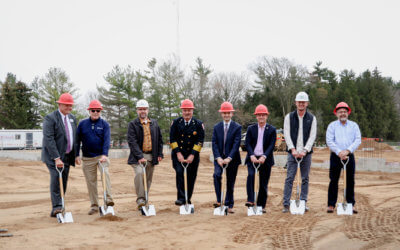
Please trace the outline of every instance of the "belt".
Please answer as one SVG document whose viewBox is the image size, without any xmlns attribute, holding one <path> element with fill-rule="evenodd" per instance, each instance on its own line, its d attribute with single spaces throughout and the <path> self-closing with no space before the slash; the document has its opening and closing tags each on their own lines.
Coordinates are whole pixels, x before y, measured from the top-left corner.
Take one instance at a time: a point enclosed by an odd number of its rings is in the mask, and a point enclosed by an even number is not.
<svg viewBox="0 0 400 250">
<path fill-rule="evenodd" d="M 151 154 L 152 152 L 153 151 L 149 151 L 145 152 L 142 153 L 146 154 Z"/>
</svg>

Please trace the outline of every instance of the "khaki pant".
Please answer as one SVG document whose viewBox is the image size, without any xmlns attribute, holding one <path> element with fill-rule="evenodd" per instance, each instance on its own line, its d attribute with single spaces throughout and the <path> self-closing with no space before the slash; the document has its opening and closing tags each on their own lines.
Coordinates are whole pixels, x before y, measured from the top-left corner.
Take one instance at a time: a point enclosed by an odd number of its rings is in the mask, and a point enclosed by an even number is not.
<svg viewBox="0 0 400 250">
<path fill-rule="evenodd" d="M 90 200 L 92 207 L 98 207 L 99 205 L 98 199 L 97 180 L 97 168 L 99 168 L 101 179 L 103 178 L 102 173 L 102 168 L 99 163 L 101 156 L 95 157 L 82 157 L 82 169 L 85 176 L 86 181 Z M 111 194 L 111 184 L 109 174 L 108 167 L 110 163 L 108 159 L 107 161 L 101 164 L 105 168 L 106 196 L 106 205 L 113 201 Z M 102 193 L 102 198 L 104 193 L 103 187 L 101 182 L 103 192 Z"/>
<path fill-rule="evenodd" d="M 139 164 L 134 164 L 130 165 L 133 167 L 135 173 L 135 177 L 134 181 L 137 197 L 136 201 L 138 205 L 141 201 L 145 201 L 144 179 L 143 176 L 143 167 Z M 152 181 L 153 174 L 154 170 L 154 167 L 151 161 L 152 161 L 152 155 L 150 154 L 143 154 L 145 159 L 147 160 L 146 172 L 147 184 L 147 188 L 148 192 L 149 192 Z"/>
</svg>

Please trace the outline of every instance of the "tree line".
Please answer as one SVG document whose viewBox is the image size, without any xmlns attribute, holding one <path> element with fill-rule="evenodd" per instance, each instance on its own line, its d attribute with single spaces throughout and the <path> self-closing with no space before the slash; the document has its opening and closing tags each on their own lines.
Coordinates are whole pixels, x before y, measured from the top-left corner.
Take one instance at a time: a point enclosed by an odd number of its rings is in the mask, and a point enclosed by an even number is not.
<svg viewBox="0 0 400 250">
<path fill-rule="evenodd" d="M 236 111 L 233 119 L 243 125 L 244 129 L 255 121 L 253 113 L 256 106 L 261 103 L 267 105 L 270 112 L 268 123 L 282 129 L 284 116 L 295 108 L 294 99 L 297 92 L 304 91 L 308 93 L 310 98 L 309 110 L 316 116 L 318 122 L 317 143 L 325 143 L 325 132 L 329 123 L 334 120 L 333 109 L 338 102 L 345 101 L 350 105 L 352 112 L 350 118 L 359 124 L 363 137 L 376 137 L 388 140 L 400 140 L 399 114 L 395 104 L 395 92 L 400 90 L 400 83 L 382 75 L 377 69 L 365 71 L 358 75 L 351 70 L 344 70 L 338 74 L 327 68 L 322 66 L 322 62 L 317 62 L 309 72 L 306 67 L 294 63 L 286 58 L 261 57 L 250 66 L 250 74 L 216 72 L 200 58 L 196 59 L 194 64 L 190 69 L 185 71 L 181 68 L 178 60 L 173 58 L 161 62 L 154 58 L 149 61 L 145 69 L 135 69 L 131 66 L 123 67 L 116 65 L 104 76 L 105 84 L 86 94 L 85 104 L 76 106 L 73 112 L 80 119 L 87 117 L 86 106 L 91 99 L 99 99 L 104 108 L 103 116 L 110 124 L 112 131 L 112 139 L 115 145 L 121 145 L 126 141 L 127 123 L 137 117 L 135 105 L 139 99 L 145 98 L 150 104 L 149 116 L 158 120 L 165 142 L 169 140 L 169 127 L 172 121 L 180 115 L 179 103 L 186 98 L 192 99 L 195 105 L 194 115 L 205 123 L 206 140 L 211 140 L 213 125 L 221 120 L 218 111 L 220 104 L 224 101 L 230 101 L 234 106 Z M 57 108 L 56 101 L 63 92 L 70 92 L 76 100 L 79 96 L 79 90 L 71 80 L 66 72 L 59 68 L 50 68 L 44 76 L 37 77 L 29 84 L 17 80 L 16 74 L 8 73 L 4 81 L 0 83 L 0 127 L 7 129 L 25 129 L 40 128 L 44 116 Z"/>
</svg>

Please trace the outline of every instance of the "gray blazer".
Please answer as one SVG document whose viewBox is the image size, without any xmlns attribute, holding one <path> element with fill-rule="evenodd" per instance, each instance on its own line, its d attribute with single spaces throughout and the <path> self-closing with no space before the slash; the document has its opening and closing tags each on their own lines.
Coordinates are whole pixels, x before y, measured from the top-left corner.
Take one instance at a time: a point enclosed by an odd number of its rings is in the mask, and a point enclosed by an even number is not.
<svg viewBox="0 0 400 250">
<path fill-rule="evenodd" d="M 67 118 L 70 122 L 72 127 L 74 141 L 73 146 L 71 153 L 73 157 L 70 157 L 66 163 L 65 154 L 67 146 L 67 140 L 64 123 L 63 124 L 62 118 L 58 110 L 57 110 L 45 116 L 43 123 L 43 138 L 41 160 L 48 165 L 55 165 L 54 159 L 59 157 L 64 163 L 70 165 L 75 166 L 75 151 L 76 131 L 77 125 L 76 118 L 71 114 L 68 115 Z"/>
</svg>

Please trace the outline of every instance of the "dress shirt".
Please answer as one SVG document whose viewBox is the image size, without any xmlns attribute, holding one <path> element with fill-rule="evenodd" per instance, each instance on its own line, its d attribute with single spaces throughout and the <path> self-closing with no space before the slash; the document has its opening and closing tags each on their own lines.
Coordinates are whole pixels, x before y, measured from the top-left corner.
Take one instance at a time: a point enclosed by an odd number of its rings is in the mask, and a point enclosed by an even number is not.
<svg viewBox="0 0 400 250">
<path fill-rule="evenodd" d="M 69 136 L 71 144 L 71 150 L 72 150 L 74 143 L 73 132 L 71 124 L 71 120 L 69 118 L 67 114 L 67 116 L 60 112 L 62 111 L 58 110 L 61 116 L 64 126 L 65 126 L 64 119 L 65 121 L 65 117 L 66 117 L 68 130 L 69 130 Z"/>
<path fill-rule="evenodd" d="M 265 128 L 266 125 L 265 124 L 262 128 L 258 123 L 258 137 L 256 146 L 254 150 L 254 155 L 259 156 L 263 155 L 264 154 L 263 147 L 263 139 Z"/>
<path fill-rule="evenodd" d="M 349 150 L 351 154 L 356 150 L 361 143 L 361 135 L 359 127 L 355 122 L 348 120 L 344 125 L 338 120 L 337 120 L 330 123 L 327 129 L 326 136 L 326 140 L 327 144 L 331 151 L 338 155 L 342 150 Z"/>
</svg>

